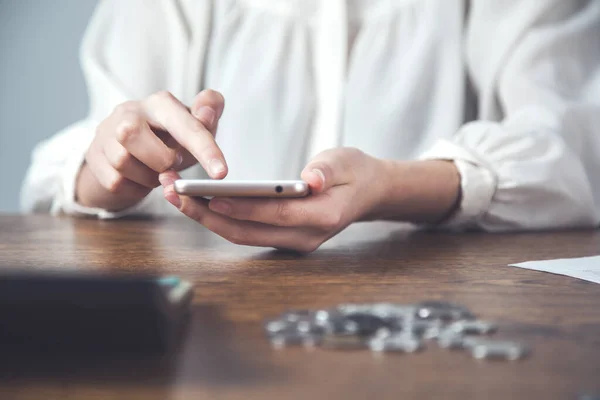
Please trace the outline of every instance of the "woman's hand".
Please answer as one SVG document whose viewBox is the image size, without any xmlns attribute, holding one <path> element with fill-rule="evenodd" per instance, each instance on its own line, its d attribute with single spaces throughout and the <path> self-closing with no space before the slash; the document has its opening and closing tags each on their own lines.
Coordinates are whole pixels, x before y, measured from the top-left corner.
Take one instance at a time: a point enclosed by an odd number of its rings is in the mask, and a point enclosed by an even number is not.
<svg viewBox="0 0 600 400">
<path fill-rule="evenodd" d="M 460 177 L 453 163 L 446 161 L 393 161 L 376 159 L 358 150 L 349 148 L 340 148 L 326 151 L 318 155 L 306 166 L 301 175 L 302 179 L 309 184 L 312 194 L 305 198 L 292 199 L 278 198 L 214 198 L 210 200 L 180 196 L 174 191 L 173 182 L 179 177 L 176 171 L 168 171 L 160 175 L 165 198 L 183 213 L 229 241 L 238 244 L 294 250 L 301 252 L 312 252 L 327 240 L 354 222 L 363 220 L 384 219 L 435 223 L 448 216 L 457 205 L 460 191 Z"/>
<path fill-rule="evenodd" d="M 312 193 L 309 197 L 296 199 L 272 198 L 214 198 L 210 200 L 180 196 L 173 190 L 173 183 L 178 177 L 177 172 L 171 171 L 161 174 L 160 179 L 164 187 L 165 198 L 183 213 L 231 242 L 246 245 L 270 247 L 307 252 L 315 250 L 324 242 L 355 221 L 367 218 L 383 195 L 381 182 L 384 163 L 355 149 L 341 148 L 326 151 L 318 155 L 306 166 L 301 175 L 302 179 L 309 184 Z"/>
<path fill-rule="evenodd" d="M 86 161 L 80 172 L 76 187 L 76 201 L 85 206 L 96 207 L 112 210 L 120 210 L 136 204 L 154 188 L 160 185 L 158 178 L 159 174 L 170 169 L 182 170 L 199 162 L 212 178 L 221 179 L 227 174 L 227 166 L 223 155 L 214 138 L 219 120 L 224 110 L 224 99 L 220 93 L 208 89 L 198 94 L 190 110 L 168 92 L 159 92 L 139 101 L 130 101 L 117 106 L 111 115 L 98 126 L 95 137 L 86 154 Z"/>
</svg>

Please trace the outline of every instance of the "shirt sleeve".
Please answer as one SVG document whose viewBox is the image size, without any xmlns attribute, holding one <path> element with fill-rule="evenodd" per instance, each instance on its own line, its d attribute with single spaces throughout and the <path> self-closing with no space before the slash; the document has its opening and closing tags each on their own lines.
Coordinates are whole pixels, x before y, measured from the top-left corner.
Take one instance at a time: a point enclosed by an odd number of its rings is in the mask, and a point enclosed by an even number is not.
<svg viewBox="0 0 600 400">
<path fill-rule="evenodd" d="M 600 137 L 597 133 L 600 119 L 600 1 L 579 2 L 520 0 L 498 2 L 494 0 L 472 2 L 467 32 L 466 45 L 469 76 L 478 95 L 478 120 L 468 123 L 449 139 L 439 141 L 420 158 L 453 160 L 461 175 L 462 200 L 458 211 L 444 226 L 455 228 L 472 227 L 492 231 L 527 230 L 598 226 L 600 219 L 600 164 L 597 160 L 600 153 Z"/>
<path fill-rule="evenodd" d="M 190 78 L 184 74 L 193 57 L 192 43 L 200 32 L 189 27 L 202 22 L 202 18 L 192 21 L 185 20 L 187 15 L 209 17 L 204 2 L 191 2 L 187 0 L 102 0 L 98 5 L 84 35 L 80 52 L 80 60 L 88 90 L 90 109 L 88 116 L 37 145 L 32 154 L 32 160 L 23 185 L 21 195 L 21 207 L 24 212 L 45 212 L 95 216 L 102 218 L 113 218 L 133 214 L 156 214 L 165 209 L 160 202 L 164 199 L 153 192 L 137 205 L 116 213 L 101 209 L 84 207 L 75 202 L 75 183 L 86 152 L 93 139 L 97 125 L 111 113 L 115 106 L 128 100 L 140 99 L 160 90 L 168 90 L 185 102 L 189 102 L 200 87 L 201 68 Z M 202 62 L 197 56 L 191 66 Z M 197 43 L 194 50 L 201 50 Z"/>
</svg>

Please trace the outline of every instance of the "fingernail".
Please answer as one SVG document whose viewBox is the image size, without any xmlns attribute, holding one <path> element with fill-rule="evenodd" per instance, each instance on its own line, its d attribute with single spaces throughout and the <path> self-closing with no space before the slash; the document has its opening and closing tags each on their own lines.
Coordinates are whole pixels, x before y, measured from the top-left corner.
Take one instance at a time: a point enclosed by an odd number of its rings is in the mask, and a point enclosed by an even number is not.
<svg viewBox="0 0 600 400">
<path fill-rule="evenodd" d="M 199 109 L 195 112 L 195 117 L 208 126 L 211 127 L 213 126 L 216 115 L 216 112 L 211 108 L 207 106 L 204 106 Z"/>
<path fill-rule="evenodd" d="M 214 211 L 221 214 L 228 215 L 231 213 L 231 206 L 227 201 L 221 200 L 212 200 L 209 204 L 209 208 Z"/>
<path fill-rule="evenodd" d="M 163 187 L 166 187 L 170 185 L 173 185 L 174 181 L 170 176 L 164 174 L 160 174 L 158 178 L 159 180 L 159 181 Z"/>
<path fill-rule="evenodd" d="M 225 165 L 222 160 L 216 159 L 214 159 L 209 162 L 209 171 L 213 176 L 217 176 L 223 173 L 226 169 Z"/>
<path fill-rule="evenodd" d="M 321 180 L 323 185 L 325 184 L 325 177 L 322 171 L 318 169 L 313 169 L 312 172 L 319 176 Z"/>
<path fill-rule="evenodd" d="M 183 162 L 183 157 L 181 153 L 177 153 L 176 158 L 175 164 L 174 167 L 179 167 Z"/>
</svg>

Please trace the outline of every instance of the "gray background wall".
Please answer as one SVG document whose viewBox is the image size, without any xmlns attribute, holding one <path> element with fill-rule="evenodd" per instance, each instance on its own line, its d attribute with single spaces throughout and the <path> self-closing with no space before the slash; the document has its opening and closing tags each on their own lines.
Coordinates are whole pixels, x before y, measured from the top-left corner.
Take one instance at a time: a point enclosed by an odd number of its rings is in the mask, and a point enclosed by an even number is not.
<svg viewBox="0 0 600 400">
<path fill-rule="evenodd" d="M 17 212 L 19 208 L 19 194 L 21 183 L 29 163 L 31 150 L 36 143 L 84 116 L 87 112 L 88 106 L 86 91 L 78 60 L 78 52 L 82 35 L 96 4 L 96 0 L 0 0 L 0 212 Z"/>
</svg>

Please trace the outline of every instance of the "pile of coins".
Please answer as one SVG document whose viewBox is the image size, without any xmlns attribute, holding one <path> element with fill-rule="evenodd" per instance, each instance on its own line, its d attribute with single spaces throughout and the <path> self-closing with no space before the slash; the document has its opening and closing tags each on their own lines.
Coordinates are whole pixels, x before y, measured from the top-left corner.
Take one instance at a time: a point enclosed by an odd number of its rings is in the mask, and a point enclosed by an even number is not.
<svg viewBox="0 0 600 400">
<path fill-rule="evenodd" d="M 438 346 L 447 349 L 459 349 L 470 352 L 473 357 L 479 359 L 489 359 L 518 360 L 528 355 L 530 351 L 527 345 L 511 341 L 495 340 L 489 336 L 497 330 L 495 323 L 479 320 L 466 308 L 460 305 L 437 301 L 425 301 L 417 304 L 408 305 L 388 303 L 358 304 L 342 304 L 330 309 L 288 311 L 276 318 L 266 322 L 265 329 L 272 344 L 276 347 L 296 346 L 317 347 L 340 350 L 359 349 L 369 349 L 375 352 L 399 352 L 412 353 L 423 349 L 426 341 L 436 342 Z"/>
</svg>

